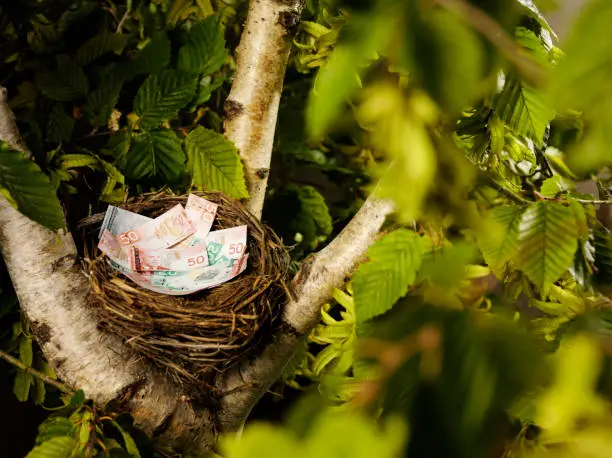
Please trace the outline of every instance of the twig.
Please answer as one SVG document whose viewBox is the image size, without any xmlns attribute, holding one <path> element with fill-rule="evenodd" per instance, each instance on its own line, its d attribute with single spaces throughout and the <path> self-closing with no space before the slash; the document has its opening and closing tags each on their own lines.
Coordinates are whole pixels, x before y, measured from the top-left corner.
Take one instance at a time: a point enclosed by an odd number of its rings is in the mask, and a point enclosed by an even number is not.
<svg viewBox="0 0 612 458">
<path fill-rule="evenodd" d="M 65 385 L 58 381 L 35 369 L 24 364 L 18 359 L 1 350 L 0 351 L 0 358 L 1 358 L 25 372 L 31 375 L 56 388 L 60 391 L 66 394 L 72 394 L 75 392 L 69 388 Z"/>
<path fill-rule="evenodd" d="M 447 9 L 455 12 L 459 15 L 490 41 L 493 45 L 497 47 L 507 60 L 513 64 L 519 71 L 527 82 L 535 86 L 541 86 L 545 79 L 545 73 L 541 66 L 525 55 L 523 50 L 506 32 L 497 22 L 482 10 L 463 0 L 433 0 L 433 2 L 438 4 Z"/>
</svg>

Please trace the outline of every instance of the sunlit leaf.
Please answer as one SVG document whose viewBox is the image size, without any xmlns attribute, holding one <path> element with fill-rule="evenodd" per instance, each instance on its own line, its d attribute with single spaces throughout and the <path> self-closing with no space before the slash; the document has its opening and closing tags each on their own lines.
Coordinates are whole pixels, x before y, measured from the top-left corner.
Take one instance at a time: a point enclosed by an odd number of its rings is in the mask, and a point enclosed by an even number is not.
<svg viewBox="0 0 612 458">
<path fill-rule="evenodd" d="M 367 253 L 368 261 L 360 265 L 355 274 L 353 280 L 354 295 L 357 319 L 360 323 L 381 314 L 389 310 L 397 300 L 406 294 L 409 286 L 413 283 L 420 265 L 423 252 L 423 243 L 419 235 L 406 229 L 398 229 L 385 236 L 370 247 Z"/>
<path fill-rule="evenodd" d="M 519 246 L 519 227 L 525 208 L 524 206 L 514 205 L 498 206 L 492 210 L 490 215 L 492 226 L 489 230 L 479 233 L 478 243 L 481 250 L 488 265 L 494 270 L 501 271 L 504 265 L 509 261 L 517 254 Z"/>
<path fill-rule="evenodd" d="M 76 441 L 70 437 L 55 437 L 37 446 L 28 453 L 25 458 L 65 458 L 71 456 L 71 453 L 77 445 Z"/>
<path fill-rule="evenodd" d="M 578 227 L 574 213 L 571 208 L 552 202 L 539 202 L 529 206 L 524 212 L 519 227 L 519 237 L 520 243 L 518 260 L 520 264 L 520 268 L 540 290 L 543 296 L 547 295 L 551 285 L 567 271 L 572 264 L 578 241 Z"/>
<path fill-rule="evenodd" d="M 243 166 L 235 146 L 222 135 L 202 127 L 197 127 L 185 138 L 185 145 L 188 157 L 189 168 L 192 174 L 192 184 L 197 187 L 208 190 L 215 190 L 224 192 L 233 198 L 242 198 L 249 197 L 245 182 Z"/>
</svg>

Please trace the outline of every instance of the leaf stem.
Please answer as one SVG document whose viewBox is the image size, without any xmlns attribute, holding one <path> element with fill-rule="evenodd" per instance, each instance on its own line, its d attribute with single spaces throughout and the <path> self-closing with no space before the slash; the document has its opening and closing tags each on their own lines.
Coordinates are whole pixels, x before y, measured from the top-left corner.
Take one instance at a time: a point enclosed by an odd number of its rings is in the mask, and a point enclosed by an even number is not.
<svg viewBox="0 0 612 458">
<path fill-rule="evenodd" d="M 31 375 L 56 388 L 62 392 L 68 394 L 73 394 L 74 392 L 69 388 L 65 385 L 60 382 L 37 370 L 24 364 L 18 359 L 1 350 L 0 351 L 0 357 L 9 363 L 15 366 L 21 370 Z"/>
</svg>

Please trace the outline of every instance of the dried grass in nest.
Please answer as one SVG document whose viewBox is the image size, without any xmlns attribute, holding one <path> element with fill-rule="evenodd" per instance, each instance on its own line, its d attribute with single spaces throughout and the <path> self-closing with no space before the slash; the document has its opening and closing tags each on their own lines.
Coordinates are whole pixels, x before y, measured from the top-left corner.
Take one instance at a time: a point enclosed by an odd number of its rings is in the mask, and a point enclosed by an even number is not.
<svg viewBox="0 0 612 458">
<path fill-rule="evenodd" d="M 290 293 L 288 280 L 290 259 L 284 247 L 272 230 L 259 222 L 241 204 L 219 192 L 196 192 L 201 196 L 219 205 L 212 231 L 242 225 L 248 225 L 248 267 L 241 275 L 219 286 L 187 296 L 163 295 L 141 288 L 108 265 L 102 253 L 97 249 L 98 233 L 104 214 L 95 214 L 80 223 L 85 232 L 85 249 L 86 263 L 92 286 L 87 303 L 97 312 L 105 329 L 120 337 L 134 349 L 174 376 L 178 381 L 192 385 L 206 386 L 215 374 L 226 369 L 256 349 L 272 328 L 282 305 Z M 122 208 L 151 217 L 158 216 L 178 203 L 185 204 L 187 197 L 160 193 L 145 195 L 127 202 Z"/>
</svg>

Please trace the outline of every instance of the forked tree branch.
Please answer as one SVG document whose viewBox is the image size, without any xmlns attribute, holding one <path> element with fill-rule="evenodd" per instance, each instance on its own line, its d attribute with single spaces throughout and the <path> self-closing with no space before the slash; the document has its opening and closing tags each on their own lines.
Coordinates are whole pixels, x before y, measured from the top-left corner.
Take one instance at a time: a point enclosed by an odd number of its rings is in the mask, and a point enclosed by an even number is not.
<svg viewBox="0 0 612 458">
<path fill-rule="evenodd" d="M 31 324 L 32 330 L 49 363 L 61 380 L 71 387 L 81 389 L 101 407 L 112 400 L 119 400 L 133 415 L 137 425 L 150 435 L 157 434 L 163 443 L 180 449 L 201 453 L 212 448 L 216 439 L 212 415 L 209 410 L 198 408 L 190 403 L 188 394 L 181 391 L 154 370 L 119 340 L 98 329 L 96 316 L 86 303 L 86 297 L 90 287 L 89 279 L 83 274 L 74 242 L 70 234 L 53 232 L 32 221 L 11 206 L 5 198 L 0 196 L 0 248 L 22 309 Z M 5 141 L 14 149 L 30 155 L 22 140 L 7 102 L 5 89 L 0 87 L 0 139 Z"/>
<path fill-rule="evenodd" d="M 341 286 L 376 235 L 392 207 L 389 202 L 369 198 L 355 217 L 332 243 L 305 264 L 295 280 L 297 299 L 286 305 L 283 315 L 284 325 L 258 357 L 243 363 L 218 379 L 217 386 L 224 395 L 218 410 L 213 411 L 190 402 L 190 397 L 158 373 L 117 339 L 99 330 L 95 316 L 86 303 L 89 282 L 77 260 L 77 251 L 70 234 L 57 234 L 33 222 L 13 208 L 6 199 L 0 196 L 0 247 L 22 308 L 32 324 L 33 331 L 51 366 L 67 385 L 84 390 L 86 395 L 101 406 L 112 400 L 119 400 L 132 414 L 138 426 L 164 443 L 182 451 L 200 454 L 214 447 L 218 433 L 237 429 L 261 396 L 278 377 L 294 351 L 297 343 L 318 320 L 320 307 L 329 299 L 333 288 Z M 226 109 L 226 135 L 237 144 L 243 158 L 251 196 L 249 207 L 252 213 L 260 217 L 264 199 L 282 83 L 292 38 L 303 4 L 303 0 L 252 0 L 247 21 L 238 50 L 238 67 Z M 15 124 L 13 115 L 2 92 L 0 99 L 0 138 L 15 148 L 29 155 Z"/>
<path fill-rule="evenodd" d="M 331 299 L 333 288 L 340 288 L 345 282 L 356 264 L 364 255 L 367 249 L 373 242 L 387 216 L 394 210 L 391 202 L 370 196 L 356 215 L 336 238 L 324 249 L 303 265 L 295 280 L 296 295 L 297 299 L 288 303 L 283 312 L 283 326 L 268 346 L 258 358 L 252 361 L 247 361 L 219 378 L 217 385 L 221 393 L 229 393 L 223 398 L 218 418 L 223 430 L 230 431 L 239 428 L 252 408 L 266 391 L 280 376 L 286 364 L 293 354 L 300 337 L 307 335 L 320 319 L 320 307 Z"/>
<path fill-rule="evenodd" d="M 251 0 L 247 19 L 240 43 L 236 50 L 237 58 L 237 67 L 229 97 L 225 103 L 225 134 L 237 147 L 244 162 L 248 189 L 250 196 L 247 207 L 256 217 L 261 217 L 266 191 L 279 105 L 285 72 L 293 38 L 297 29 L 304 0 Z"/>
</svg>

